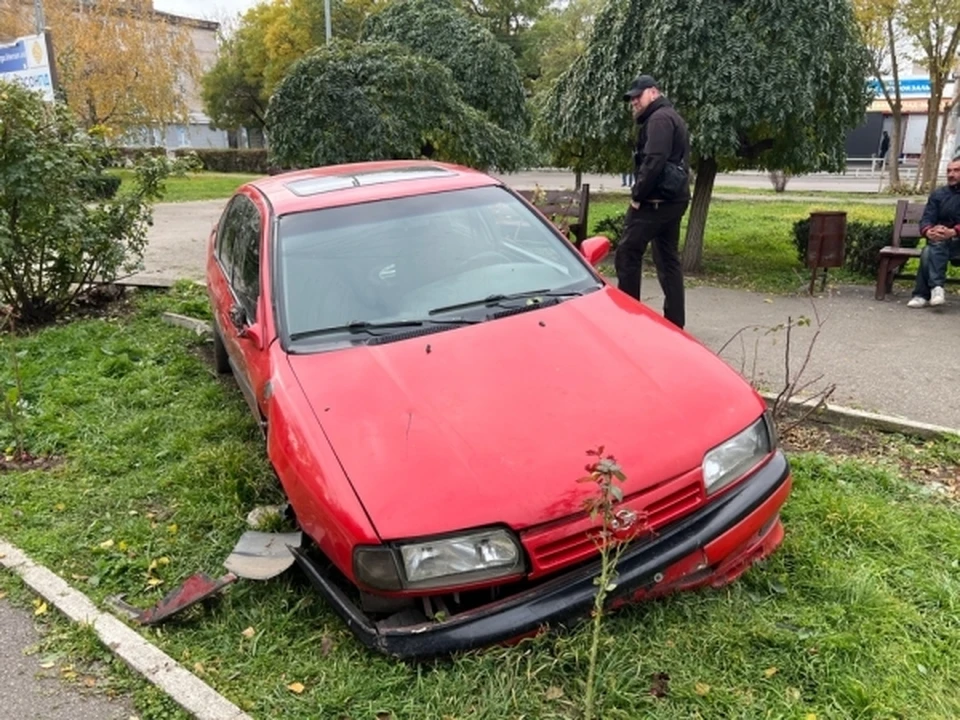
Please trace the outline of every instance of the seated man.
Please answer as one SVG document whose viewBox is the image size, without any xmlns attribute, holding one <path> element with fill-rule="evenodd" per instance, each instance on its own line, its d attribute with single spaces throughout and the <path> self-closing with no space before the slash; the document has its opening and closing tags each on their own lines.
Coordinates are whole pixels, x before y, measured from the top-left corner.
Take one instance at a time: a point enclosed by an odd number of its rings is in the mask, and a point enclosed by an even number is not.
<svg viewBox="0 0 960 720">
<path fill-rule="evenodd" d="M 948 262 L 952 260 L 956 263 L 960 260 L 960 157 L 955 157 L 947 166 L 947 185 L 935 189 L 930 195 L 920 222 L 920 232 L 928 241 L 922 252 L 913 295 L 907 306 L 913 308 L 942 305 L 945 301 L 944 287 Z"/>
</svg>

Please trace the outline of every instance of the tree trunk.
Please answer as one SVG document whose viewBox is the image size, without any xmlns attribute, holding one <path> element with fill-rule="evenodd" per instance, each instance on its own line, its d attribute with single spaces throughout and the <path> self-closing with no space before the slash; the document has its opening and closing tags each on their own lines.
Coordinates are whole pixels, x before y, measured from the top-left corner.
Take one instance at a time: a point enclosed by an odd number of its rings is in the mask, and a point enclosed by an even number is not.
<svg viewBox="0 0 960 720">
<path fill-rule="evenodd" d="M 940 122 L 939 112 L 943 90 L 943 83 L 936 77 L 931 77 L 931 95 L 928 102 L 927 124 L 925 129 L 922 154 L 915 183 L 915 190 L 922 192 L 928 192 L 936 182 L 939 163 L 938 145 Z"/>
<path fill-rule="evenodd" d="M 575 190 L 579 191 L 581 189 L 582 181 L 582 170 L 578 167 L 575 172 Z"/>
<path fill-rule="evenodd" d="M 704 234 L 707 217 L 717 170 L 717 164 L 715 158 L 704 158 L 700 157 L 697 164 L 696 179 L 693 196 L 690 208 L 682 259 L 682 267 L 685 272 L 699 272 L 702 264 Z"/>
<path fill-rule="evenodd" d="M 892 106 L 892 124 L 891 143 L 888 152 L 888 158 L 887 162 L 889 170 L 889 179 L 891 188 L 896 191 L 900 184 L 899 165 L 899 160 L 902 144 L 901 136 L 902 130 L 902 116 L 901 107 L 898 100 L 896 105 Z"/>
</svg>

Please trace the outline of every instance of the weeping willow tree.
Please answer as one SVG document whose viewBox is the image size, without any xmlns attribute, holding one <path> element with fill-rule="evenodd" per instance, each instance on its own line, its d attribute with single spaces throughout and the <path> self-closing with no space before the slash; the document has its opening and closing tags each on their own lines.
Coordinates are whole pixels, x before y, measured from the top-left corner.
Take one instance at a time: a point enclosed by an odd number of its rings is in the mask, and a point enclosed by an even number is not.
<svg viewBox="0 0 960 720">
<path fill-rule="evenodd" d="M 634 76 L 642 72 L 654 75 L 690 126 L 695 183 L 683 255 L 684 270 L 700 270 L 706 221 L 716 173 L 739 169 L 782 170 L 794 174 L 842 169 L 845 162 L 844 145 L 847 133 L 861 123 L 871 98 L 866 82 L 870 64 L 849 0 L 793 0 L 784 3 L 765 0 L 610 0 L 597 17 L 586 52 L 537 100 L 534 135 L 556 164 L 573 168 L 577 172 L 622 172 L 633 127 L 622 93 Z"/>
</svg>

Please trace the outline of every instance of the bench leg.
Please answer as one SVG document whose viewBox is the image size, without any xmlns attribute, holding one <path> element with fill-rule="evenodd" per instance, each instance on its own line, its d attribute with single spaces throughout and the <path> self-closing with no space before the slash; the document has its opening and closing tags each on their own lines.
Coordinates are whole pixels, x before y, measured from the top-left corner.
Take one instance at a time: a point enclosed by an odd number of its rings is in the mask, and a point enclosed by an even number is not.
<svg viewBox="0 0 960 720">
<path fill-rule="evenodd" d="M 890 275 L 889 258 L 880 258 L 875 292 L 875 300 L 884 300 L 885 296 L 888 291 L 890 280 L 888 276 Z"/>
</svg>

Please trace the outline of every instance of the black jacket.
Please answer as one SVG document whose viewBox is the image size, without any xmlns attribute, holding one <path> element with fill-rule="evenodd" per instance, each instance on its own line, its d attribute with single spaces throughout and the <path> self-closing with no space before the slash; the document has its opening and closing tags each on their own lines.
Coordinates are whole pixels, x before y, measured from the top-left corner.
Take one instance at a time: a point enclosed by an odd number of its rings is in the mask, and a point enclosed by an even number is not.
<svg viewBox="0 0 960 720">
<path fill-rule="evenodd" d="M 943 225 L 956 229 L 960 234 L 960 186 L 954 187 L 946 185 L 937 188 L 930 194 L 919 224 L 921 234 L 926 236 L 926 230 L 935 225 Z"/>
<path fill-rule="evenodd" d="M 662 172 L 667 162 L 678 164 L 682 162 L 685 168 L 689 168 L 689 136 L 686 124 L 667 99 L 661 95 L 636 120 L 641 127 L 634 155 L 635 173 L 635 181 L 632 190 L 632 200 L 639 202 L 658 199 L 656 190 Z M 683 196 L 676 199 L 680 201 L 689 201 L 689 187 L 684 185 Z"/>
</svg>

